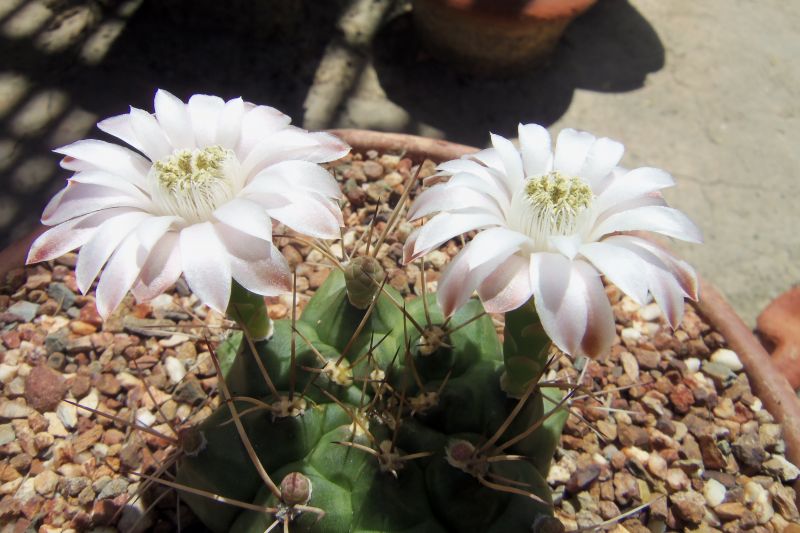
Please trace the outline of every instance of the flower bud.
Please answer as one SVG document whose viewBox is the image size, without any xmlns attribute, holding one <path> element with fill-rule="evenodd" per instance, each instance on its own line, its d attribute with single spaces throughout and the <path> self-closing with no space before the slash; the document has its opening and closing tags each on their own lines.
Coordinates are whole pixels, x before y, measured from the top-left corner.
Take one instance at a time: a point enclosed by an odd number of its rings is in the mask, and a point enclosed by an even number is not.
<svg viewBox="0 0 800 533">
<path fill-rule="evenodd" d="M 344 274 L 348 299 L 353 306 L 359 309 L 366 309 L 370 305 L 380 289 L 382 283 L 386 277 L 386 273 L 378 260 L 370 256 L 362 256 L 352 259 L 344 268 Z"/>
</svg>

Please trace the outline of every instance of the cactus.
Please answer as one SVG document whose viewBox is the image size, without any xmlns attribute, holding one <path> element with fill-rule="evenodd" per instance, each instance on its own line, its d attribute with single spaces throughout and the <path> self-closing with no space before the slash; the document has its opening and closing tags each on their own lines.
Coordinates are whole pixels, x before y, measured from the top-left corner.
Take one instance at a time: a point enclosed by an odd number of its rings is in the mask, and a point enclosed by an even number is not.
<svg viewBox="0 0 800 533">
<path fill-rule="evenodd" d="M 370 271 L 357 267 L 333 272 L 307 304 L 300 319 L 275 321 L 272 339 L 255 342 L 239 333 L 218 349 L 220 359 L 233 362 L 222 370 L 223 405 L 198 428 L 206 443 L 200 452 L 181 456 L 177 481 L 196 490 L 182 494 L 202 521 L 214 531 L 260 532 L 282 523 L 289 531 L 346 532 L 526 531 L 552 513 L 545 477 L 566 416 L 558 390 L 536 386 L 545 364 L 547 339 L 541 336 L 524 348 L 516 344 L 526 332 L 506 332 L 506 349 L 514 352 L 510 362 L 529 376 L 514 375 L 514 392 L 503 391 L 503 350 L 492 321 L 475 299 L 446 321 L 432 294 L 404 303 L 399 293 L 381 284 L 384 274 L 376 269 Z M 363 293 L 367 271 L 378 289 L 364 310 L 351 303 L 352 272 L 360 276 L 359 290 Z M 211 501 L 197 493 L 197 489 L 256 506 L 249 508 Z"/>
</svg>

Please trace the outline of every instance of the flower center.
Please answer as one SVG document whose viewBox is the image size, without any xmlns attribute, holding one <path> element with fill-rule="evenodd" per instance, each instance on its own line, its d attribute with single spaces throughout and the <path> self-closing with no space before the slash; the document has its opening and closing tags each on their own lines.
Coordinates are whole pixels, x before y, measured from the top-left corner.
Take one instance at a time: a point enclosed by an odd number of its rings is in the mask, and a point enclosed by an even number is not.
<svg viewBox="0 0 800 533">
<path fill-rule="evenodd" d="M 170 156 L 154 162 L 151 173 L 155 179 L 154 198 L 166 213 L 180 216 L 190 222 L 200 222 L 209 220 L 214 210 L 234 197 L 235 193 L 233 181 L 231 179 L 232 167 L 237 162 L 234 153 L 219 146 L 211 146 L 205 148 L 192 150 L 184 149 L 175 150 Z"/>
<path fill-rule="evenodd" d="M 581 229 L 583 216 L 591 206 L 593 197 L 591 187 L 579 177 L 566 176 L 556 171 L 530 178 L 512 200 L 512 223 L 516 230 L 526 234 L 533 240 L 535 249 L 548 249 L 548 237 L 572 235 Z"/>
</svg>

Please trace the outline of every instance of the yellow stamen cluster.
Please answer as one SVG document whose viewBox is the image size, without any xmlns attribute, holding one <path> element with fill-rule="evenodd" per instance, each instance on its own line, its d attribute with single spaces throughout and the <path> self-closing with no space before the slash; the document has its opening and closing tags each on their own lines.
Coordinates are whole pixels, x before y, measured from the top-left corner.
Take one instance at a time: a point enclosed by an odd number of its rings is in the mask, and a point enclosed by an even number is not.
<svg viewBox="0 0 800 533">
<path fill-rule="evenodd" d="M 152 174 L 155 179 L 155 199 L 162 207 L 166 213 L 180 216 L 191 222 L 199 222 L 208 220 L 215 209 L 232 198 L 234 194 L 229 165 L 236 159 L 233 152 L 219 146 L 211 146 L 195 150 L 182 149 L 176 150 L 169 156 L 153 163 Z"/>
<path fill-rule="evenodd" d="M 530 204 L 544 216 L 548 217 L 553 228 L 561 228 L 570 223 L 580 211 L 590 205 L 593 197 L 591 188 L 583 180 L 566 176 L 556 171 L 548 174 L 530 179 L 525 186 L 525 193 Z"/>
</svg>

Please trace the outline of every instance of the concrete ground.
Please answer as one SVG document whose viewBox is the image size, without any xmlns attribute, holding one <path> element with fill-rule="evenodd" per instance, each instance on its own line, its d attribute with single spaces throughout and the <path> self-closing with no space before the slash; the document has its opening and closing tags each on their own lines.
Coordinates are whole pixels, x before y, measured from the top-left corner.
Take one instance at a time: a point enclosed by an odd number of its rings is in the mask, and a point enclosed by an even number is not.
<svg viewBox="0 0 800 533">
<path fill-rule="evenodd" d="M 625 166 L 649 165 L 666 169 L 676 177 L 679 186 L 667 194 L 672 204 L 688 213 L 705 230 L 705 245 L 675 247 L 726 294 L 748 324 L 773 297 L 800 281 L 800 216 L 791 198 L 800 193 L 795 171 L 800 167 L 798 102 L 800 82 L 800 4 L 783 0 L 603 0 L 571 26 L 549 66 L 511 81 L 486 81 L 458 74 L 433 60 L 417 45 L 405 0 L 230 0 L 226 3 L 201 0 L 0 0 L 0 247 L 34 227 L 42 208 L 68 175 L 58 168 L 52 148 L 87 136 L 102 136 L 93 126 L 99 119 L 126 111 L 129 104 L 151 110 L 153 90 L 160 86 L 184 98 L 199 91 L 274 105 L 308 128 L 351 127 L 408 132 L 481 146 L 487 143 L 489 131 L 513 137 L 518 122 L 540 122 L 555 132 L 568 126 L 621 140 L 626 146 Z"/>
</svg>

